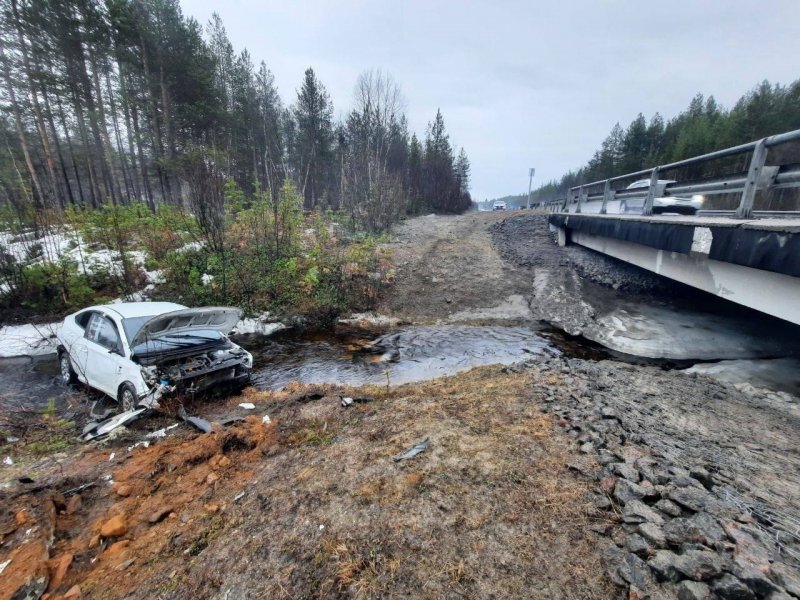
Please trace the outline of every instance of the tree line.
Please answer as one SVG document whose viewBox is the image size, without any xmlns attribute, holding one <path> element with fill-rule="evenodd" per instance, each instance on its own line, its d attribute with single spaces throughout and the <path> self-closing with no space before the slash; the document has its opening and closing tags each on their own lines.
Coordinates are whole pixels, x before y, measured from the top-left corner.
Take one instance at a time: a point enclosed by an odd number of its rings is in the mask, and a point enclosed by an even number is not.
<svg viewBox="0 0 800 600">
<path fill-rule="evenodd" d="M 387 73 L 367 71 L 358 78 L 352 110 L 339 122 L 334 121 L 332 99 L 312 68 L 307 69 L 294 101 L 286 107 L 280 97 L 272 74 L 263 61 L 256 66 L 247 50 L 236 53 L 218 14 L 204 27 L 182 14 L 178 0 L 0 0 L 0 205 L 24 218 L 43 209 L 88 208 L 144 202 L 153 211 L 160 205 L 185 207 L 196 213 L 213 209 L 202 205 L 220 179 L 234 183 L 246 200 L 266 192 L 277 202 L 287 182 L 300 192 L 305 210 L 329 209 L 346 213 L 352 221 L 371 231 L 384 229 L 403 215 L 425 211 L 460 212 L 470 207 L 468 157 L 453 150 L 439 110 L 421 139 L 409 132 L 401 88 Z"/>
<path fill-rule="evenodd" d="M 618 122 L 587 164 L 539 187 L 532 194 L 532 202 L 537 203 L 563 198 L 571 187 L 678 161 L 762 138 L 771 135 L 800 128 L 800 79 L 787 86 L 764 81 L 741 97 L 730 110 L 720 106 L 714 97 L 697 94 L 683 112 L 666 122 L 658 112 L 648 121 L 641 112 L 625 129 Z M 681 177 L 692 178 L 712 177 L 726 172 L 746 170 L 745 156 L 734 160 L 722 161 L 681 173 Z M 773 159 L 785 162 L 800 162 L 800 149 L 795 145 L 771 152 Z M 512 201 L 524 205 L 528 194 L 521 194 Z M 781 190 L 781 195 L 793 196 L 791 190 Z"/>
</svg>

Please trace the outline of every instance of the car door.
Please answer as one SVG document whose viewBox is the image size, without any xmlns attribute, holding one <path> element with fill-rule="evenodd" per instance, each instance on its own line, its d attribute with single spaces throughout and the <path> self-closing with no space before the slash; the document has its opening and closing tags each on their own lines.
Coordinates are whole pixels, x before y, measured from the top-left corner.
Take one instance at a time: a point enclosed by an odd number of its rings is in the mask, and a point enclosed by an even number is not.
<svg viewBox="0 0 800 600">
<path fill-rule="evenodd" d="M 79 380 L 85 383 L 89 383 L 86 375 L 86 371 L 88 358 L 88 344 L 87 335 L 92 317 L 97 312 L 93 311 L 85 311 L 75 317 L 74 321 L 73 332 L 66 332 L 65 339 L 63 340 L 74 370 Z"/>
<path fill-rule="evenodd" d="M 107 394 L 116 399 L 118 387 L 122 383 L 121 376 L 124 364 L 129 360 L 120 354 L 122 350 L 119 333 L 117 326 L 111 318 L 98 312 L 93 315 L 86 330 L 86 342 L 87 352 L 86 375 L 89 385 Z"/>
</svg>

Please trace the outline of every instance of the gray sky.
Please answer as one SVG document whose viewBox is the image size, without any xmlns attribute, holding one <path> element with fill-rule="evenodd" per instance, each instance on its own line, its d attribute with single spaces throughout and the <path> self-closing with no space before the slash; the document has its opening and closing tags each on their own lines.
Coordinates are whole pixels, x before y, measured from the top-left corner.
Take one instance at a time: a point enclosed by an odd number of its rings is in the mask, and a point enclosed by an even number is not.
<svg viewBox="0 0 800 600">
<path fill-rule="evenodd" d="M 727 108 L 762 79 L 786 84 L 800 77 L 800 2 L 796 0 L 672 0 L 661 2 L 630 0 L 493 1 L 489 2 L 414 0 L 257 1 L 181 0 L 184 12 L 205 26 L 214 10 L 219 13 L 237 52 L 247 46 L 256 65 L 263 59 L 274 74 L 283 102 L 293 103 L 305 69 L 311 65 L 332 96 L 337 118 L 350 109 L 356 77 L 367 68 L 379 68 L 391 74 L 403 88 L 411 130 L 421 134 L 440 106 L 454 148 L 465 147 L 472 164 L 472 198 L 480 199 L 527 191 L 527 167 L 536 166 L 535 186 L 584 164 L 618 120 L 624 127 L 641 111 L 649 118 L 658 110 L 667 120 L 685 108 L 695 93 L 713 94 Z"/>
</svg>

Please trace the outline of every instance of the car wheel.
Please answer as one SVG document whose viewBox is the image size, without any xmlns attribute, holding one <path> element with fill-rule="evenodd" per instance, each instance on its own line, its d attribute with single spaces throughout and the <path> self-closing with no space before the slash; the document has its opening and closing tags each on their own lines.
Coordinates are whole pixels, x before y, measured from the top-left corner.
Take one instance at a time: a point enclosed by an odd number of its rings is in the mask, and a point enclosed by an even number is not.
<svg viewBox="0 0 800 600">
<path fill-rule="evenodd" d="M 60 372 L 62 381 L 65 385 L 74 384 L 77 380 L 77 376 L 72 366 L 69 355 L 66 351 L 62 351 L 59 355 Z"/>
<path fill-rule="evenodd" d="M 125 382 L 120 387 L 118 397 L 118 401 L 123 411 L 127 412 L 135 409 L 138 402 L 138 395 L 134 386 L 129 382 Z"/>
</svg>

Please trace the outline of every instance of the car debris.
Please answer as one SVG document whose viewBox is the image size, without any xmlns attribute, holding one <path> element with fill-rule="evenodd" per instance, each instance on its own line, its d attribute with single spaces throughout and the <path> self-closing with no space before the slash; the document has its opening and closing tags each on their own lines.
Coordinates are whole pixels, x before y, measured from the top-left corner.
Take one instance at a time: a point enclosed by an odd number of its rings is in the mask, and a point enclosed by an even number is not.
<svg viewBox="0 0 800 600">
<path fill-rule="evenodd" d="M 368 403 L 374 401 L 374 398 L 370 397 L 345 397 L 340 395 L 339 397 L 341 401 L 341 406 L 346 408 L 354 404 L 359 404 Z"/>
<path fill-rule="evenodd" d="M 244 403 L 239 403 L 239 407 L 249 410 L 255 409 L 255 405 L 252 403 L 246 402 L 242 402 Z"/>
<path fill-rule="evenodd" d="M 93 402 L 88 416 L 94 421 L 102 421 L 117 413 L 119 408 L 115 407 L 102 407 L 103 400 Z"/>
<path fill-rule="evenodd" d="M 295 400 L 302 403 L 305 403 L 321 399 L 326 395 L 320 391 L 312 390 L 296 397 Z"/>
<path fill-rule="evenodd" d="M 89 423 L 84 428 L 82 434 L 79 438 L 82 441 L 91 441 L 107 435 L 114 430 L 140 418 L 145 413 L 151 409 L 145 408 L 132 410 L 123 412 L 102 421 Z"/>
<path fill-rule="evenodd" d="M 157 438 L 161 438 L 166 437 L 166 432 L 178 427 L 181 423 L 176 423 L 155 431 L 149 433 L 145 435 L 146 438 L 150 438 L 152 439 Z"/>
<path fill-rule="evenodd" d="M 184 407 L 181 405 L 178 411 L 178 417 L 184 421 L 192 425 L 203 433 L 208 433 L 212 431 L 212 424 L 207 420 L 197 417 L 188 416 L 185 411 Z"/>
<path fill-rule="evenodd" d="M 404 460 L 410 459 L 427 450 L 430 446 L 430 442 L 429 438 L 425 438 L 424 440 L 418 443 L 408 450 L 402 454 L 393 458 L 394 461 L 397 462 Z"/>
<path fill-rule="evenodd" d="M 91 481 L 67 490 L 61 493 L 62 496 L 67 497 L 73 495 L 78 494 L 85 490 L 95 486 L 96 485 L 96 481 Z"/>
</svg>

